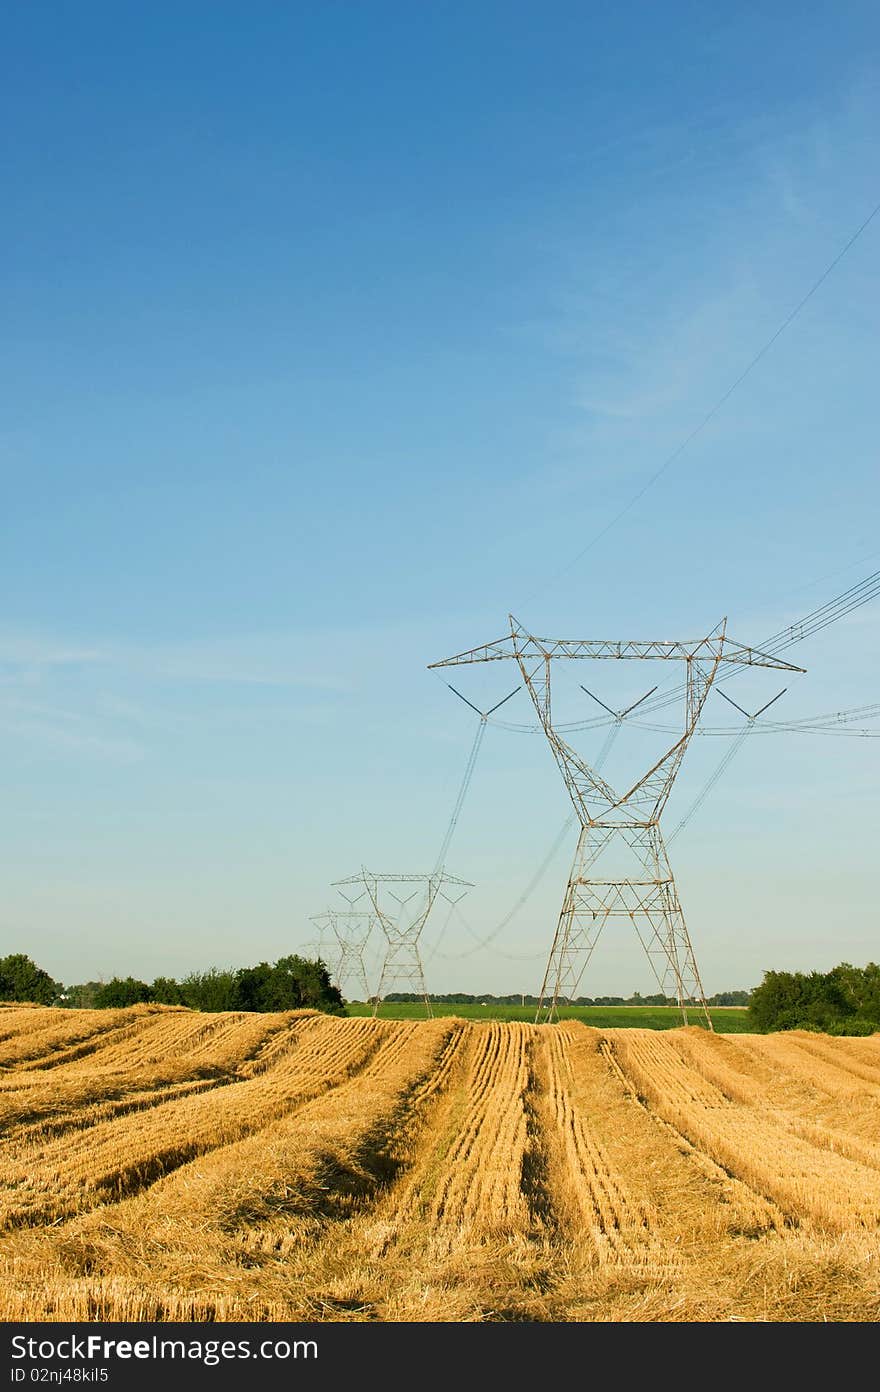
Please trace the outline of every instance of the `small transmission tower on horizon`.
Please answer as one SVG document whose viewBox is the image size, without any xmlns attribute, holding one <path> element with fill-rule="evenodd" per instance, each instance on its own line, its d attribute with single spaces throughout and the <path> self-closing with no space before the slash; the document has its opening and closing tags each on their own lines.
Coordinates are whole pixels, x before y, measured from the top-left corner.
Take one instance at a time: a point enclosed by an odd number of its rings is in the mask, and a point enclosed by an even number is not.
<svg viewBox="0 0 880 1392">
<path fill-rule="evenodd" d="M 737 664 L 800 672 L 804 669 L 726 638 L 726 619 L 699 640 L 630 641 L 541 639 L 528 632 L 510 615 L 510 635 L 429 665 L 433 668 L 515 659 L 573 804 L 581 830 L 540 993 L 535 1022 L 557 1018 L 559 998 L 573 998 L 608 917 L 628 917 L 634 925 L 662 994 L 675 996 L 687 1025 L 687 1002 L 698 1004 L 710 1031 L 713 1027 L 659 824 L 675 778 L 720 665 Z M 620 794 L 562 739 L 551 718 L 551 664 L 559 659 L 675 659 L 686 664 L 684 733 L 626 793 Z M 627 874 L 620 874 L 620 863 L 628 861 Z M 612 862 L 611 873 L 596 862 Z"/>
<path fill-rule="evenodd" d="M 338 909 L 334 906 L 310 917 L 310 921 L 317 924 L 322 936 L 328 933 L 332 934 L 335 959 L 330 969 L 331 979 L 343 995 L 345 982 L 353 980 L 362 991 L 362 998 L 365 1003 L 371 998 L 364 958 L 364 952 L 377 920 L 375 913 L 368 910 Z"/>
<path fill-rule="evenodd" d="M 448 874 L 441 866 L 430 875 L 410 874 L 377 874 L 363 868 L 360 873 L 333 883 L 337 886 L 363 884 L 369 896 L 375 916 L 387 940 L 387 945 L 374 1000 L 373 1018 L 377 1017 L 385 989 L 392 984 L 407 983 L 409 989 L 423 998 L 428 1018 L 432 1018 L 433 1014 L 426 986 L 419 948 L 419 939 L 436 899 L 441 897 L 451 904 L 459 902 L 463 895 L 453 899 L 446 892 L 444 886 L 453 885 L 470 888 L 470 883 Z M 391 889 L 391 885 L 415 887 L 404 898 Z M 395 900 L 396 909 L 389 909 L 388 898 Z"/>
</svg>

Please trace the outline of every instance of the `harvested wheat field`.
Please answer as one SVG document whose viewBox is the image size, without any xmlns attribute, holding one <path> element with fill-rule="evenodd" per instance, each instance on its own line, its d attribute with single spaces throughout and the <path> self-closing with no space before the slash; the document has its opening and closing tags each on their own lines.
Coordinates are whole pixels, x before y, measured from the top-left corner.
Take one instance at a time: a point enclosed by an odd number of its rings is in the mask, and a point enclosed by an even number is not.
<svg viewBox="0 0 880 1392">
<path fill-rule="evenodd" d="M 0 1006 L 0 1319 L 150 1321 L 873 1321 L 880 1317 L 880 1037 L 844 1039 L 802 1033 L 714 1036 L 693 1027 L 664 1031 L 436 1020 L 403 1022 L 331 1017 L 313 1012 L 204 1015 L 169 1006 L 95 1011 Z"/>
</svg>

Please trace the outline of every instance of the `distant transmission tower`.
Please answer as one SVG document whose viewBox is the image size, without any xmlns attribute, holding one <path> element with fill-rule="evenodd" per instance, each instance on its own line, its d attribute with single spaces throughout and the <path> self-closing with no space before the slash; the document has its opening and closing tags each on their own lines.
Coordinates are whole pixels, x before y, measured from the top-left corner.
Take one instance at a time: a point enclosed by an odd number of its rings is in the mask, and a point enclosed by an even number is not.
<svg viewBox="0 0 880 1392">
<path fill-rule="evenodd" d="M 346 982 L 353 980 L 362 993 L 363 1002 L 369 1001 L 370 993 L 364 961 L 364 951 L 377 920 L 375 914 L 369 911 L 339 910 L 334 907 L 329 907 L 321 913 L 311 916 L 311 921 L 317 924 L 323 935 L 329 932 L 332 936 L 330 973 L 331 979 L 343 995 Z"/>
<path fill-rule="evenodd" d="M 375 996 L 373 1014 L 377 1016 L 386 988 L 403 982 L 404 988 L 422 997 L 429 1019 L 433 1014 L 424 978 L 424 972 L 419 949 L 419 939 L 436 899 L 441 897 L 451 904 L 459 902 L 463 894 L 454 899 L 445 891 L 445 885 L 472 887 L 469 883 L 448 874 L 441 868 L 429 875 L 407 874 L 376 874 L 365 869 L 358 874 L 336 882 L 337 886 L 363 883 L 368 892 L 375 915 L 388 942 Z M 391 889 L 391 885 L 415 887 L 404 898 Z M 396 907 L 389 907 L 388 899 L 392 899 Z"/>
<path fill-rule="evenodd" d="M 727 639 L 725 619 L 707 637 L 692 641 L 549 640 L 533 637 L 510 615 L 510 635 L 430 665 L 436 667 L 515 659 L 571 798 L 580 827 L 576 852 L 541 988 L 536 1022 L 557 1018 L 559 998 L 573 999 L 607 918 L 624 916 L 632 921 L 663 995 L 674 995 L 686 1024 L 689 1000 L 700 1006 L 708 1029 L 713 1027 L 658 821 L 720 664 L 739 664 L 799 672 L 805 670 Z M 558 659 L 675 659 L 686 663 L 686 706 L 684 732 L 674 745 L 624 794 L 619 794 L 561 738 L 551 719 L 551 663 Z M 626 713 L 612 713 L 619 722 Z"/>
<path fill-rule="evenodd" d="M 297 949 L 298 953 L 307 955 L 321 960 L 329 969 L 328 960 L 328 955 L 333 953 L 335 940 L 328 940 L 325 929 L 321 927 L 317 938 L 302 942 Z"/>
</svg>

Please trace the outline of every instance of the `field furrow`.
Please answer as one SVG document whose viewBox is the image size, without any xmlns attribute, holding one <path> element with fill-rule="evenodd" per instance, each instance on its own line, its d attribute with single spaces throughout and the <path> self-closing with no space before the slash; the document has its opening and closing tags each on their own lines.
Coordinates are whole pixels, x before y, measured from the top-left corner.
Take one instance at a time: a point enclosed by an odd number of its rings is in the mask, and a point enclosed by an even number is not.
<svg viewBox="0 0 880 1392">
<path fill-rule="evenodd" d="M 851 1131 L 854 1108 L 836 1098 L 829 1106 L 828 1085 L 820 1089 L 805 1067 L 791 1069 L 792 1055 L 797 1063 L 797 1044 L 785 1054 L 789 1067 L 775 1070 L 758 1067 L 749 1073 L 749 1064 L 755 1055 L 737 1041 L 695 1030 L 679 1032 L 670 1042 L 683 1059 L 732 1101 L 745 1104 L 771 1123 L 819 1148 L 831 1151 L 874 1169 L 880 1170 L 880 1144 Z M 841 1070 L 841 1092 L 850 1093 L 850 1083 L 845 1070 Z M 876 1123 L 877 1099 L 871 1097 L 868 1111 Z M 866 1108 L 856 1110 L 863 1127 L 866 1119 Z M 869 1086 L 861 1083 L 861 1098 L 869 1096 Z M 820 1064 L 818 1068 L 827 1075 L 829 1068 Z"/>
<path fill-rule="evenodd" d="M 178 1100 L 222 1086 L 227 1079 L 211 1077 L 157 1086 L 148 1090 L 138 1090 L 133 1086 L 126 1088 L 123 1095 L 107 1100 L 56 1111 L 24 1123 L 16 1129 L 15 1146 L 44 1147 L 50 1140 L 78 1131 L 84 1131 L 105 1121 L 150 1109 L 169 1101 Z"/>
<path fill-rule="evenodd" d="M 84 1057 L 117 1036 L 127 1040 L 137 1033 L 139 1021 L 133 1010 L 53 1011 L 46 1007 L 46 1012 L 32 1012 L 42 1018 L 33 1030 L 17 1030 L 0 1045 L 0 1070 L 22 1070 L 53 1067 L 55 1063 L 78 1057 Z"/>
<path fill-rule="evenodd" d="M 529 1025 L 488 1025 L 484 1038 L 477 1043 L 469 1088 L 460 1126 L 447 1152 L 446 1165 L 423 1212 L 436 1237 L 443 1230 L 453 1239 L 464 1227 L 476 1231 L 528 1231 L 532 1221 L 522 1190 L 522 1175 L 527 1138 L 524 1098 L 528 1083 L 528 1057 Z"/>
<path fill-rule="evenodd" d="M 557 1192 L 562 1196 L 556 1206 L 570 1236 L 588 1234 L 601 1260 L 619 1263 L 642 1262 L 654 1266 L 672 1261 L 674 1254 L 656 1239 L 657 1217 L 651 1206 L 630 1192 L 620 1171 L 612 1163 L 583 1104 L 573 1070 L 572 1055 L 577 1049 L 576 1032 L 561 1025 L 558 1030 L 542 1035 L 537 1049 L 532 1090 L 538 1115 L 542 1121 Z"/>
<path fill-rule="evenodd" d="M 621 1066 L 615 1042 L 620 1032 L 604 1032 L 598 1049 L 609 1071 L 618 1081 L 623 1090 L 688 1162 L 693 1173 L 687 1187 L 699 1192 L 698 1178 L 705 1179 L 710 1187 L 707 1204 L 714 1209 L 716 1223 L 730 1233 L 754 1236 L 782 1231 L 786 1224 L 785 1215 L 777 1205 L 733 1174 L 698 1145 L 692 1143 L 674 1123 L 653 1109 Z M 685 1212 L 685 1205 L 679 1203 L 679 1212 Z M 695 1227 L 691 1213 L 689 1228 Z"/>
<path fill-rule="evenodd" d="M 51 1299 L 73 1319 L 100 1305 L 111 1268 L 116 1273 L 118 1309 L 160 1309 L 157 1318 L 178 1319 L 180 1309 L 192 1310 L 192 1318 L 209 1318 L 237 1293 L 248 1318 L 254 1318 L 253 1280 L 257 1271 L 264 1288 L 257 1318 L 313 1318 L 318 1309 L 334 1304 L 339 1277 L 333 1262 L 326 1262 L 327 1231 L 345 1227 L 352 1214 L 368 1209 L 401 1167 L 413 1134 L 455 1051 L 457 1028 L 451 1021 L 386 1026 L 378 1032 L 378 1047 L 362 1071 L 330 1092 L 257 1133 L 218 1148 L 179 1168 L 139 1195 L 111 1203 L 51 1230 L 52 1261 L 67 1277 L 55 1282 Z M 12 1233 L 5 1244 L 19 1284 L 42 1280 L 47 1253 L 37 1232 Z M 204 1300 L 204 1270 L 212 1263 L 226 1270 L 223 1298 Z M 0 1298 L 0 1319 L 15 1303 L 15 1297 Z"/>
<path fill-rule="evenodd" d="M 11 1224 L 53 1221 L 104 1200 L 134 1192 L 207 1150 L 240 1139 L 347 1079 L 367 1062 L 389 1028 L 386 1023 L 369 1020 L 348 1021 L 323 1017 L 316 1028 L 306 1033 L 294 1068 L 286 1054 L 282 1066 L 255 1078 L 197 1096 L 163 1102 L 152 1110 L 109 1120 L 46 1144 L 12 1136 L 0 1143 L 0 1172 L 4 1177 L 0 1201 L 0 1223 Z"/>
<path fill-rule="evenodd" d="M 847 1047 L 853 1044 L 871 1044 L 870 1040 L 835 1039 L 826 1041 L 814 1035 L 797 1033 L 749 1037 L 749 1041 L 755 1052 L 769 1060 L 787 1059 L 793 1063 L 798 1057 L 801 1061 L 800 1067 L 808 1067 L 814 1080 L 826 1079 L 830 1090 L 837 1095 L 846 1089 L 863 1096 L 873 1096 L 880 1099 L 880 1059 L 867 1051 L 856 1052 Z"/>
<path fill-rule="evenodd" d="M 178 1064 L 189 1063 L 194 1070 L 201 1065 L 212 1067 L 234 1066 L 263 1044 L 268 1034 L 284 1026 L 285 1017 L 272 1015 L 256 1016 L 245 1014 L 194 1020 L 188 1011 L 179 1014 L 145 1016 L 131 1039 L 114 1039 L 102 1045 L 93 1058 L 93 1066 L 109 1071 L 156 1067 L 172 1061 Z"/>
<path fill-rule="evenodd" d="M 647 1321 L 880 1319 L 880 1037 L 712 1035 L 693 1027 L 661 1031 L 453 1019 L 397 1021 L 302 1012 L 204 1015 L 177 1007 L 139 1006 L 122 1012 L 0 1007 L 0 1320 L 464 1320 Z"/>
<path fill-rule="evenodd" d="M 856 1226 L 875 1231 L 880 1223 L 880 1175 L 869 1166 L 817 1146 L 800 1137 L 767 1111 L 727 1097 L 681 1057 L 669 1039 L 645 1039 L 643 1030 L 621 1031 L 615 1042 L 615 1053 L 624 1073 L 648 1104 L 714 1161 L 780 1207 L 790 1223 L 809 1222 L 819 1229 L 841 1232 Z"/>
</svg>

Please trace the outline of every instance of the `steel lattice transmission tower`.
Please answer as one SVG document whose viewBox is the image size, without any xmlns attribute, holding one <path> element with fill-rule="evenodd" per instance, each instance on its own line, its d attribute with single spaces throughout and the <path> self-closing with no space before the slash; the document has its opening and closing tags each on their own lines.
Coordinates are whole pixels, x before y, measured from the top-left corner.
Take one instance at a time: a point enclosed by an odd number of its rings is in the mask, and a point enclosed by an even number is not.
<svg viewBox="0 0 880 1392">
<path fill-rule="evenodd" d="M 358 874 L 334 883 L 338 885 L 363 884 L 367 890 L 375 915 L 387 940 L 387 946 L 376 991 L 373 1014 L 377 1015 L 386 987 L 405 982 L 406 988 L 423 997 L 428 1018 L 433 1015 L 425 983 L 424 972 L 419 949 L 419 939 L 436 899 L 440 897 L 453 904 L 459 902 L 461 895 L 454 899 L 446 892 L 445 886 L 453 885 L 471 888 L 470 883 L 448 874 L 441 867 L 429 875 L 407 874 L 377 874 L 364 869 Z M 391 889 L 391 885 L 415 887 L 404 898 Z M 391 898 L 397 907 L 392 910 L 386 901 Z"/>
<path fill-rule="evenodd" d="M 369 1001 L 370 993 L 364 961 L 364 951 L 377 920 L 375 913 L 369 911 L 341 910 L 331 906 L 321 913 L 310 916 L 310 920 L 318 925 L 322 935 L 329 931 L 333 936 L 334 960 L 330 968 L 331 979 L 342 993 L 346 980 L 353 980 L 362 991 L 363 1002 Z"/>
<path fill-rule="evenodd" d="M 541 990 L 536 1021 L 556 1018 L 559 997 L 573 998 L 605 923 L 610 917 L 629 918 L 636 929 L 662 993 L 675 996 L 687 1024 L 687 1001 L 697 1002 L 711 1031 L 712 1024 L 660 828 L 660 817 L 720 665 L 735 664 L 799 671 L 805 670 L 734 642 L 726 636 L 726 619 L 704 638 L 688 641 L 551 640 L 535 638 L 510 615 L 510 633 L 503 638 L 430 665 L 438 667 L 512 659 L 516 660 L 580 822 L 578 843 Z M 682 736 L 628 791 L 620 795 L 561 738 L 551 719 L 551 665 L 560 659 L 659 659 L 685 662 L 685 718 Z M 600 860 L 620 863 L 625 858 L 634 869 L 624 876 L 615 871 L 604 879 Z"/>
</svg>

